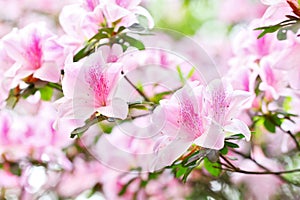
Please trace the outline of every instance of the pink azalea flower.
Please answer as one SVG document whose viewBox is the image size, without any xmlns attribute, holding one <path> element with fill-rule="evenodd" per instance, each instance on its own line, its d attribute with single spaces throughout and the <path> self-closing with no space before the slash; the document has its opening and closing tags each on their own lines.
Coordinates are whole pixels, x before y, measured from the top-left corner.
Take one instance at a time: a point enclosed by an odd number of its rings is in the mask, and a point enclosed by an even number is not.
<svg viewBox="0 0 300 200">
<path fill-rule="evenodd" d="M 112 63 L 106 63 L 107 59 L 103 58 L 102 50 L 98 50 L 98 51 L 90 55 L 83 64 L 75 63 L 67 64 L 65 67 L 65 75 L 62 84 L 65 96 L 57 102 L 60 112 L 63 116 L 61 117 L 66 117 L 78 119 L 86 119 L 96 113 L 111 117 L 123 119 L 127 118 L 128 106 L 126 102 L 119 98 L 115 98 L 114 95 L 118 82 L 121 77 L 121 72 L 122 64 L 118 62 Z"/>
<path fill-rule="evenodd" d="M 240 133 L 244 134 L 247 140 L 250 141 L 250 131 L 247 125 L 242 121 L 236 118 L 236 116 L 251 95 L 247 92 L 237 90 L 233 91 L 230 85 L 225 85 L 219 80 L 214 80 L 205 88 L 197 82 L 191 82 L 172 96 L 170 100 L 163 100 L 159 103 L 161 104 L 155 112 L 153 119 L 160 121 L 165 120 L 165 124 L 162 128 L 154 149 L 157 155 L 153 162 L 153 166 L 154 170 L 158 169 L 171 164 L 181 155 L 194 143 L 205 148 L 220 149 L 224 146 L 224 141 L 226 133 Z"/>
<path fill-rule="evenodd" d="M 113 128 L 112 132 L 109 134 L 105 134 L 101 136 L 96 145 L 91 149 L 91 153 L 104 165 L 112 169 L 123 172 L 127 172 L 131 169 L 140 167 L 143 171 L 147 171 L 151 163 L 153 156 L 153 149 L 154 141 L 151 136 L 153 136 L 157 131 L 154 126 L 151 126 L 150 122 L 148 122 L 149 117 L 142 117 L 138 118 L 131 122 L 125 122 Z M 91 146 L 95 141 L 87 141 L 91 138 L 95 138 L 93 134 L 98 131 L 88 131 L 83 138 L 83 142 L 85 146 Z M 143 122 L 148 124 L 148 126 L 142 127 L 140 126 Z M 111 152 L 108 154 L 107 152 Z"/>
<path fill-rule="evenodd" d="M 3 38 L 3 42 L 4 48 L 10 58 L 16 62 L 11 66 L 11 68 L 4 74 L 8 77 L 13 79 L 12 87 L 14 87 L 23 79 L 31 75 L 36 78 L 46 81 L 54 82 L 58 82 L 60 77 L 60 70 L 62 66 L 64 58 L 64 50 L 62 46 L 58 44 L 56 40 L 56 36 L 51 33 L 46 27 L 45 24 L 39 23 L 34 23 L 36 24 L 31 24 L 20 30 L 15 29 L 10 33 Z"/>
<path fill-rule="evenodd" d="M 245 137 L 248 142 L 250 139 L 250 131 L 247 125 L 242 121 L 236 118 L 239 112 L 244 109 L 251 95 L 247 92 L 239 90 L 233 90 L 231 85 L 230 85 L 224 81 L 218 80 L 214 80 L 209 83 L 206 89 L 204 97 L 204 104 L 205 112 L 209 125 L 206 130 L 194 143 L 203 147 L 215 149 L 219 149 L 223 148 L 224 144 L 224 140 L 227 133 L 231 133 L 235 134 L 242 133 Z"/>
<path fill-rule="evenodd" d="M 264 10 L 265 10 L 263 5 L 260 4 L 252 1 L 246 0 L 242 2 L 233 0 L 226 0 L 221 2 L 220 1 L 219 15 L 220 19 L 225 22 L 230 23 L 234 23 L 244 21 L 248 21 L 256 17 L 260 17 Z M 236 6 L 240 8 L 239 9 L 234 11 L 233 13 L 232 9 Z"/>
<path fill-rule="evenodd" d="M 288 1 L 282 0 L 262 0 L 264 4 L 270 5 L 271 6 L 267 9 L 262 18 L 263 25 L 273 25 L 282 22 L 286 17 L 284 16 L 289 15 L 295 15 L 292 13 L 292 9 L 287 2 Z"/>
<path fill-rule="evenodd" d="M 15 188 L 20 187 L 20 177 L 19 177 L 16 175 L 15 175 L 8 171 L 1 169 L 0 172 L 0 176 L 1 180 L 5 180 L 6 181 L 1 181 L 0 183 L 0 187 L 3 188 Z"/>
<path fill-rule="evenodd" d="M 0 41 L 0 80 L 0 108 L 4 107 L 6 104 L 5 100 L 6 100 L 9 94 L 10 86 L 12 79 L 13 78 L 8 78 L 4 76 L 5 72 L 14 64 L 14 60 L 11 59 L 7 54 L 7 53 L 4 48 L 2 41 Z"/>
<path fill-rule="evenodd" d="M 280 96 L 284 95 L 284 90 L 285 92 L 288 83 L 286 79 L 286 74 L 284 71 L 272 68 L 272 62 L 271 64 L 269 60 L 263 59 L 260 64 L 261 65 L 260 72 L 260 77 L 262 81 L 259 86 L 260 90 L 265 92 L 265 98 L 268 100 L 273 100 L 271 99 L 277 100 Z"/>
<path fill-rule="evenodd" d="M 205 130 L 204 120 L 204 116 L 202 116 L 202 91 L 203 87 L 197 82 L 191 82 L 183 88 L 179 90 L 168 100 L 160 100 L 160 107 L 156 108 L 155 112 L 153 117 L 154 123 L 161 121 L 165 121 L 165 123 L 161 130 L 161 132 L 157 139 L 156 146 L 155 144 L 154 150 L 157 155 L 153 162 L 153 170 L 161 169 L 162 167 L 167 166 L 171 164 L 190 147 L 194 140 L 203 134 Z"/>
<path fill-rule="evenodd" d="M 72 143 L 72 141 L 66 133 L 69 129 L 69 122 L 64 124 L 64 129 L 57 131 L 52 128 L 55 119 L 56 113 L 51 104 L 47 103 L 39 103 L 33 105 L 38 108 L 38 113 L 22 113 L 12 112 L 9 110 L 2 110 L 0 114 L 0 153 L 6 156 L 7 159 L 11 161 L 25 160 L 31 158 L 44 161 L 45 162 L 54 162 L 61 167 L 65 169 L 69 167 L 69 162 L 65 155 L 61 149 L 66 147 Z"/>
<path fill-rule="evenodd" d="M 300 89 L 300 64 L 299 66 L 300 59 L 298 55 L 300 54 L 300 42 L 299 38 L 297 38 L 292 34 L 288 34 L 288 40 L 290 41 L 290 45 L 286 48 L 282 50 L 282 52 L 276 60 L 278 61 L 274 64 L 274 68 L 286 71 L 288 79 L 289 85 L 294 89 Z"/>
</svg>

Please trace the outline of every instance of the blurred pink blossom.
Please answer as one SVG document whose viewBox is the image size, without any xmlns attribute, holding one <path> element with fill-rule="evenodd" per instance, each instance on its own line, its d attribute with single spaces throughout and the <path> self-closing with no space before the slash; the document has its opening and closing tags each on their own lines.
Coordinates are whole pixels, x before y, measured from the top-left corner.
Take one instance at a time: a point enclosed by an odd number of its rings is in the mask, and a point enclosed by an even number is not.
<svg viewBox="0 0 300 200">
<path fill-rule="evenodd" d="M 3 38 L 3 47 L 7 54 L 15 63 L 6 71 L 5 76 L 13 79 L 11 86 L 11 88 L 15 87 L 19 84 L 20 80 L 24 79 L 31 75 L 35 78 L 46 81 L 53 82 L 58 82 L 60 77 L 60 69 L 62 69 L 64 60 L 64 48 L 56 41 L 57 37 L 48 30 L 44 23 L 36 23 L 35 24 L 31 24 L 22 29 L 15 29 Z"/>
<path fill-rule="evenodd" d="M 140 6 L 139 7 L 140 0 L 124 0 L 108 1 L 109 0 L 98 1 L 84 0 L 79 3 L 72 4 L 65 6 L 60 14 L 59 19 L 61 25 L 66 34 L 62 37 L 65 44 L 71 46 L 74 51 L 81 46 L 83 42 L 90 38 L 97 33 L 99 29 L 108 27 L 112 27 L 116 29 L 122 26 L 128 27 L 135 23 L 139 23 L 138 18 L 140 16 L 146 17 L 148 24 L 149 28 L 152 28 L 154 25 L 153 19 L 146 9 Z"/>
</svg>

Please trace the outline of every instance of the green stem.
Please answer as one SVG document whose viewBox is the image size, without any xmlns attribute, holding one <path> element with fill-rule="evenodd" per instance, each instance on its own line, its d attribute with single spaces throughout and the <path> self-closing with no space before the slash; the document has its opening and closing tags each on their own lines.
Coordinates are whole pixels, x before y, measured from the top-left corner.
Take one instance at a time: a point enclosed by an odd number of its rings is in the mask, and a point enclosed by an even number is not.
<svg viewBox="0 0 300 200">
<path fill-rule="evenodd" d="M 125 80 L 140 94 L 144 99 L 146 101 L 151 102 L 149 98 L 145 95 L 143 91 L 139 90 L 128 78 L 125 74 L 124 76 Z M 121 70 L 121 74 L 124 74 L 123 70 L 122 72 Z"/>
<path fill-rule="evenodd" d="M 71 133 L 70 137 L 73 138 L 76 136 L 79 138 L 83 135 L 83 133 L 87 131 L 91 126 L 99 122 L 103 121 L 107 119 L 108 118 L 102 115 L 101 115 L 99 116 L 98 116 L 92 119 L 87 120 L 84 126 L 74 129 Z"/>
</svg>

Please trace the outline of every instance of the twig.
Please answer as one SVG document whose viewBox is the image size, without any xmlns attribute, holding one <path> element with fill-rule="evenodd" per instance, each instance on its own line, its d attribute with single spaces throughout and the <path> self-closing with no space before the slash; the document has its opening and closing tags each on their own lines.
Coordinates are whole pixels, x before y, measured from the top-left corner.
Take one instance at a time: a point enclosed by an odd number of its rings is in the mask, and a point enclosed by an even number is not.
<svg viewBox="0 0 300 200">
<path fill-rule="evenodd" d="M 258 166 L 263 169 L 267 172 L 273 172 L 270 169 L 259 163 L 249 155 L 246 155 L 240 152 L 233 149 L 232 150 L 233 152 L 245 158 L 250 160 Z M 290 182 L 287 180 L 279 174 L 275 174 L 280 180 L 286 182 Z"/>
<path fill-rule="evenodd" d="M 298 151 L 300 151 L 300 145 L 297 140 L 295 136 L 290 132 L 292 131 L 286 131 L 280 127 L 279 126 L 280 130 L 281 130 L 286 133 L 291 137 L 295 144 Z"/>
<path fill-rule="evenodd" d="M 139 90 L 128 78 L 126 75 L 125 76 L 123 71 L 121 71 L 121 74 L 123 74 L 126 81 L 140 94 L 144 99 L 146 101 L 150 102 L 150 99 L 145 95 L 143 91 Z"/>
<path fill-rule="evenodd" d="M 249 155 L 247 155 L 233 149 L 231 151 L 245 158 L 250 160 L 256 164 L 258 166 L 263 169 L 267 171 L 271 171 L 271 170 L 264 166 L 259 163 Z"/>
<path fill-rule="evenodd" d="M 239 169 L 229 161 L 226 157 L 221 154 L 220 155 L 220 156 L 228 165 L 234 169 Z"/>
<path fill-rule="evenodd" d="M 238 169 L 225 168 L 219 167 L 214 167 L 217 168 L 227 171 L 240 173 L 247 174 L 265 175 L 278 175 L 292 173 L 300 172 L 300 169 L 289 170 L 283 171 L 268 171 L 260 172 L 254 171 L 250 171 Z"/>
<path fill-rule="evenodd" d="M 87 120 L 83 126 L 75 129 L 72 131 L 70 137 L 73 138 L 76 136 L 79 138 L 81 137 L 83 133 L 87 131 L 91 126 L 101 121 L 103 121 L 107 119 L 108 118 L 102 115 L 99 116 L 97 116 L 94 118 Z"/>
</svg>

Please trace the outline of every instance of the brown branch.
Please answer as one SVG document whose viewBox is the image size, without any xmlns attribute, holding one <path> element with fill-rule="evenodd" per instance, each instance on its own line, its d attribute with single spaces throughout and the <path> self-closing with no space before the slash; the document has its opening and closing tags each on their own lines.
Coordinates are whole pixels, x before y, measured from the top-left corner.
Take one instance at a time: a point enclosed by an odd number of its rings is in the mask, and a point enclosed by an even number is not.
<svg viewBox="0 0 300 200">
<path fill-rule="evenodd" d="M 266 171 L 262 172 L 252 171 L 242 170 L 237 168 L 237 169 L 226 168 L 218 167 L 214 167 L 217 168 L 227 171 L 233 172 L 246 174 L 263 175 L 278 175 L 292 173 L 300 172 L 300 169 L 289 170 L 283 171 Z"/>
<path fill-rule="evenodd" d="M 295 136 L 295 135 L 292 134 L 291 131 L 286 131 L 282 128 L 279 126 L 280 130 L 284 132 L 285 133 L 286 133 L 291 137 L 295 144 L 298 151 L 300 151 L 300 145 L 297 140 Z"/>
<path fill-rule="evenodd" d="M 267 172 L 270 172 L 268 173 L 273 172 L 270 169 L 259 163 L 253 158 L 252 159 L 251 155 L 247 155 L 242 153 L 242 152 L 237 151 L 233 149 L 232 150 L 233 152 L 245 158 L 250 160 L 258 166 L 263 169 Z M 282 181 L 287 182 L 291 183 L 288 180 L 281 176 L 281 174 L 273 174 L 275 175 Z"/>
<path fill-rule="evenodd" d="M 229 161 L 226 157 L 221 154 L 220 155 L 220 156 L 231 168 L 236 169 L 237 169 L 237 167 Z"/>
</svg>

